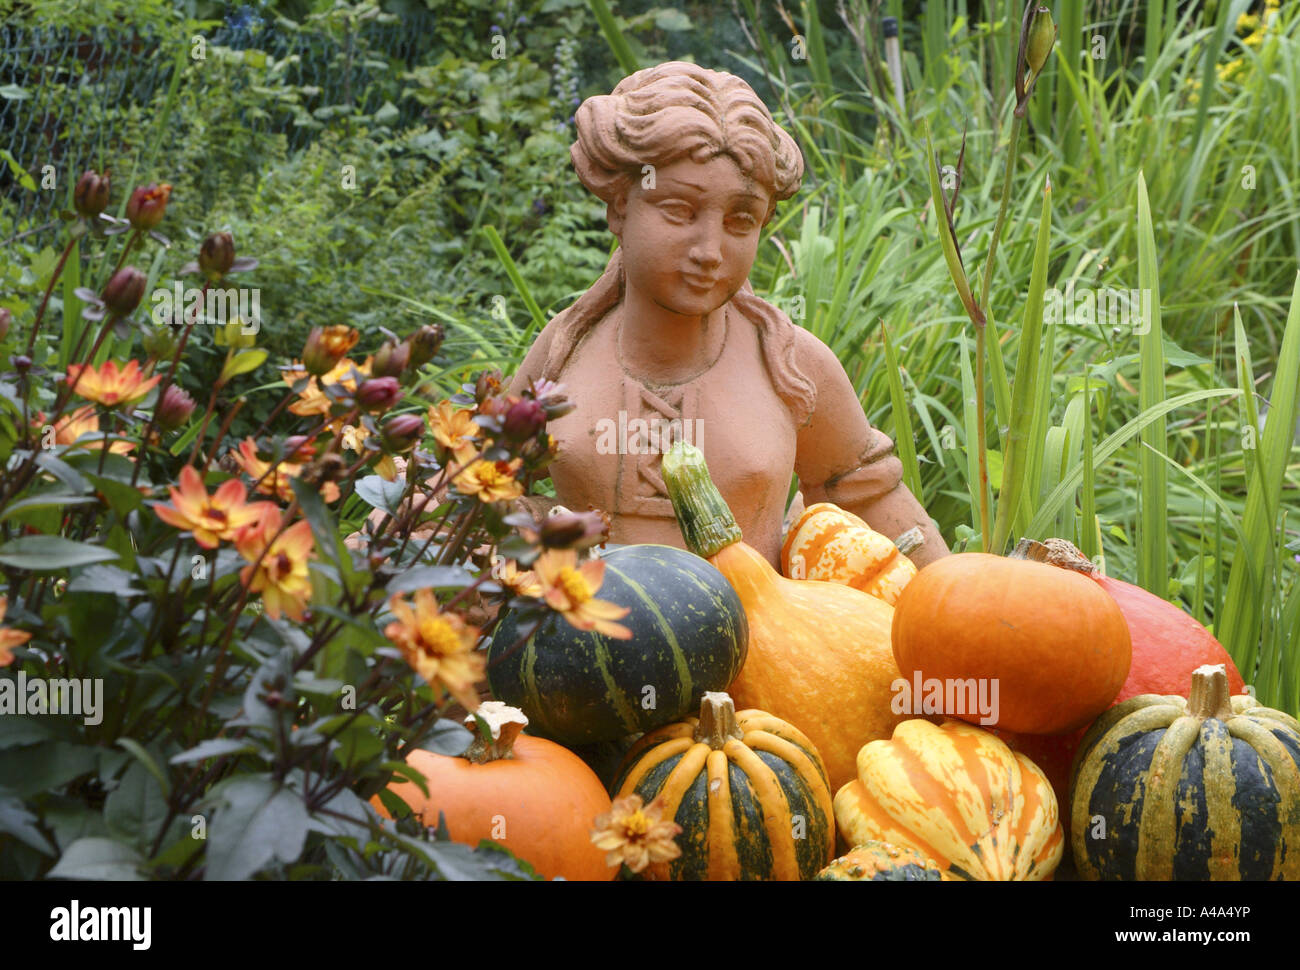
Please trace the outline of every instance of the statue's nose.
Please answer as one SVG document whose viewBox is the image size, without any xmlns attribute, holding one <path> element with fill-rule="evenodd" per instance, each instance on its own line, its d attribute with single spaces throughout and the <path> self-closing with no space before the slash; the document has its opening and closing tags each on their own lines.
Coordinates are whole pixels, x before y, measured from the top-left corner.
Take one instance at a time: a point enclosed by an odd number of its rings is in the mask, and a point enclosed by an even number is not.
<svg viewBox="0 0 1300 970">
<path fill-rule="evenodd" d="M 689 250 L 688 255 L 692 262 L 706 269 L 711 269 L 718 266 L 722 262 L 721 245 L 722 225 L 714 220 L 703 220 L 699 222 L 700 227 L 692 245 Z"/>
</svg>

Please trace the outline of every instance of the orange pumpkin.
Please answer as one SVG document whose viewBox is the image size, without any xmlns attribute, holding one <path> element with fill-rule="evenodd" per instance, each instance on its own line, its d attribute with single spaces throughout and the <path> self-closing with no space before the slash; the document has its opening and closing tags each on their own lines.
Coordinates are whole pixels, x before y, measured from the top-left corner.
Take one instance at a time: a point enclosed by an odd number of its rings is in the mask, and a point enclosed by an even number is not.
<svg viewBox="0 0 1300 970">
<path fill-rule="evenodd" d="M 790 723 L 809 737 L 824 760 L 832 792 L 855 776 L 857 750 L 871 740 L 888 737 L 910 708 L 910 694 L 901 680 L 889 642 L 894 609 L 878 599 L 844 585 L 814 581 L 784 579 L 757 550 L 745 543 L 732 513 L 711 480 L 701 451 L 679 441 L 662 460 L 662 473 L 687 547 L 713 564 L 730 582 L 742 602 L 749 624 L 748 652 L 743 668 L 728 690 L 738 708 L 758 708 Z"/>
<path fill-rule="evenodd" d="M 1081 551 L 1065 540 L 1054 538 L 1039 542 L 1023 538 L 1009 558 L 1023 558 L 1078 572 L 1100 586 L 1115 600 L 1128 625 L 1132 642 L 1132 659 L 1129 672 L 1111 707 L 1140 694 L 1183 695 L 1194 672 L 1203 665 L 1224 665 L 1231 695 L 1244 694 L 1244 681 L 1225 648 L 1205 627 L 1182 609 L 1140 587 L 1101 574 Z M 1070 768 L 1086 728 L 1069 734 L 1046 736 L 1006 732 L 1002 738 L 1014 749 L 1024 752 L 1049 776 L 1061 804 L 1068 804 Z M 1068 831 L 1070 820 L 1068 814 L 1062 820 Z"/>
<path fill-rule="evenodd" d="M 594 819 L 611 810 L 611 800 L 595 774 L 577 756 L 552 741 L 520 734 L 528 719 L 519 710 L 493 700 L 481 704 L 477 713 L 492 727 L 493 741 L 489 743 L 478 735 L 463 756 L 449 756 L 418 749 L 410 752 L 406 761 L 424 775 L 429 791 L 427 798 L 412 781 L 395 781 L 389 786 L 428 827 L 437 826 L 441 811 L 452 840 L 475 846 L 483 839 L 494 840 L 531 865 L 544 878 L 562 877 L 569 880 L 612 880 L 619 868 L 605 865 L 605 854 L 589 841 Z M 370 801 L 382 816 L 391 817 L 377 796 Z M 472 715 L 465 720 L 473 731 L 476 722 Z"/>
<path fill-rule="evenodd" d="M 944 709 L 941 713 L 987 727 L 1041 735 L 1071 731 L 1088 723 L 1111 704 L 1129 672 L 1132 648 L 1128 626 L 1116 602 L 1098 585 L 1081 574 L 1041 563 L 978 553 L 958 553 L 929 563 L 904 590 L 896 605 L 892 637 L 895 658 L 904 677 L 928 691 L 930 684 L 959 687 L 943 696 L 963 699 L 972 684 L 993 702 L 991 715 L 964 704 L 962 709 Z"/>
<path fill-rule="evenodd" d="M 801 517 L 791 526 L 781 551 L 782 572 L 787 578 L 829 581 L 849 585 L 894 606 L 905 585 L 917 574 L 917 569 L 898 544 L 873 530 L 859 517 L 831 503 L 816 503 L 806 509 Z"/>
</svg>

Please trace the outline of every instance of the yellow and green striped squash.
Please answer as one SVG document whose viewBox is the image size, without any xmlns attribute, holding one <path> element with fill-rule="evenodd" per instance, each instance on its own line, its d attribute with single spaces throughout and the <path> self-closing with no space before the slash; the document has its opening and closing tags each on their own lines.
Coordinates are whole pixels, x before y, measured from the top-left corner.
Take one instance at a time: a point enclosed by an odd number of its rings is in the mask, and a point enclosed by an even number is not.
<svg viewBox="0 0 1300 970">
<path fill-rule="evenodd" d="M 678 859 L 652 864 L 639 877 L 663 880 L 797 880 L 814 878 L 832 857 L 835 838 L 831 798 L 824 764 L 812 743 L 797 727 L 759 710 L 735 711 L 731 697 L 722 691 L 705 693 L 699 718 L 690 718 L 649 732 L 628 751 L 616 783 L 617 799 L 638 793 L 647 804 L 661 796 L 665 801 L 664 817 L 673 819 L 683 830 L 676 841 L 682 852 Z"/>
<path fill-rule="evenodd" d="M 833 805 L 840 835 L 849 846 L 876 840 L 914 849 L 938 864 L 946 880 L 1030 881 L 1050 879 L 1062 857 L 1064 842 L 1055 795 L 1043 772 L 1024 755 L 1013 752 L 992 733 L 952 719 L 938 726 L 926 720 L 913 718 L 897 726 L 891 739 L 869 742 L 857 755 L 858 778 L 838 790 Z"/>
<path fill-rule="evenodd" d="M 1072 849 L 1080 877 L 1093 880 L 1132 880 L 1227 881 L 1300 879 L 1300 722 L 1286 713 L 1264 707 L 1248 695 L 1231 696 L 1224 664 L 1203 666 L 1194 671 L 1189 697 L 1138 695 L 1103 713 L 1085 735 L 1075 759 L 1071 787 Z"/>
<path fill-rule="evenodd" d="M 817 881 L 941 881 L 942 876 L 937 864 L 912 848 L 895 846 L 881 841 L 870 841 L 837 858 L 817 875 Z"/>
</svg>

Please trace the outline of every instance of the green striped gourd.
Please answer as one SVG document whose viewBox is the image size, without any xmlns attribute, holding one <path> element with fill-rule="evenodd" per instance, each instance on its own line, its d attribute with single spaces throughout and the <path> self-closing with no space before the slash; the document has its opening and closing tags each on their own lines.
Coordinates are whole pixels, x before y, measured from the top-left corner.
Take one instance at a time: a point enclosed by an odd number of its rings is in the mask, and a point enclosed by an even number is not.
<svg viewBox="0 0 1300 970">
<path fill-rule="evenodd" d="M 1147 694 L 1131 698 L 1102 714 L 1086 734 L 1075 759 L 1071 789 L 1073 854 L 1081 877 L 1095 880 L 1260 880 L 1300 878 L 1300 723 L 1285 713 L 1263 707 L 1251 696 L 1231 696 L 1224 664 L 1198 667 L 1187 698 Z"/>
<path fill-rule="evenodd" d="M 676 841 L 682 851 L 679 859 L 651 864 L 640 878 L 717 881 L 813 879 L 833 855 L 835 833 L 833 809 L 825 768 L 812 742 L 796 727 L 766 712 L 751 710 L 736 712 L 731 697 L 723 692 L 705 693 L 699 715 L 649 732 L 629 750 L 616 782 L 617 799 L 636 793 L 648 804 L 661 796 L 665 804 L 663 815 L 683 827 Z"/>
<path fill-rule="evenodd" d="M 695 712 L 706 691 L 726 689 L 744 663 L 749 633 L 745 612 L 733 588 L 715 567 L 689 552 L 665 545 L 646 544 L 621 547 L 605 555 L 604 579 L 596 597 L 631 609 L 619 622 L 633 631 L 632 639 L 616 640 L 593 631 L 582 632 L 554 614 L 520 646 L 519 638 L 536 620 L 512 611 L 501 618 L 489 649 L 488 681 L 495 697 L 523 710 L 530 721 L 530 731 L 571 746 L 610 741 L 654 728 Z"/>
</svg>

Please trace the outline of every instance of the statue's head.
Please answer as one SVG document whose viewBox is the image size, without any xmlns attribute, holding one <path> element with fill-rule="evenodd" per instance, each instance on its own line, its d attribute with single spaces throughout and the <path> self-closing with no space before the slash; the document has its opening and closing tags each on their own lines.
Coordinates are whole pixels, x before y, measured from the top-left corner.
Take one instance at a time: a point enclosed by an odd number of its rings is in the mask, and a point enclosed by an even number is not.
<svg viewBox="0 0 1300 970">
<path fill-rule="evenodd" d="M 761 227 L 771 218 L 776 202 L 791 197 L 799 187 L 804 164 L 797 145 L 775 122 L 752 88 L 742 78 L 682 62 L 671 62 L 638 72 L 622 80 L 610 95 L 588 98 L 576 113 L 578 137 L 570 152 L 581 182 L 606 203 L 610 228 L 621 241 L 629 285 L 644 290 L 658 304 L 686 316 L 710 312 L 730 299 L 745 282 L 756 251 Z"/>
</svg>

